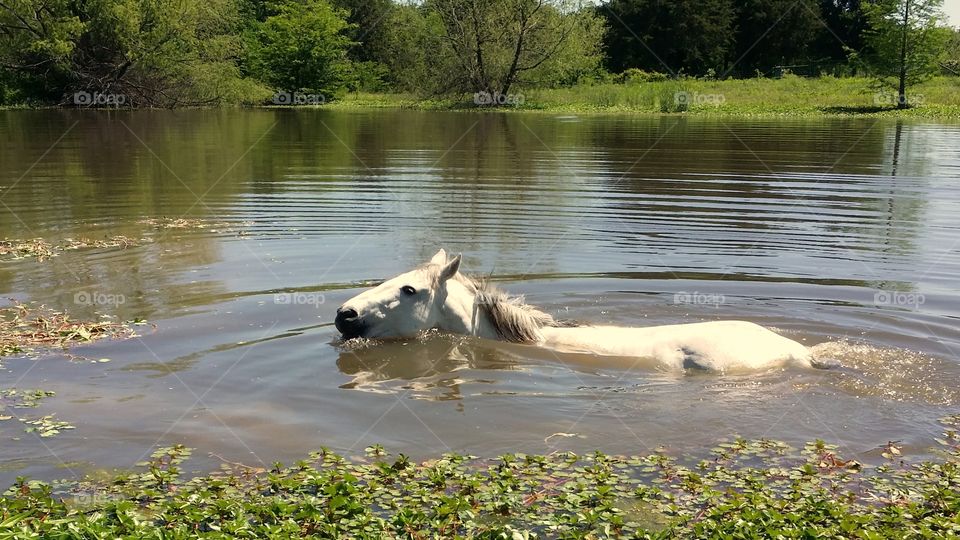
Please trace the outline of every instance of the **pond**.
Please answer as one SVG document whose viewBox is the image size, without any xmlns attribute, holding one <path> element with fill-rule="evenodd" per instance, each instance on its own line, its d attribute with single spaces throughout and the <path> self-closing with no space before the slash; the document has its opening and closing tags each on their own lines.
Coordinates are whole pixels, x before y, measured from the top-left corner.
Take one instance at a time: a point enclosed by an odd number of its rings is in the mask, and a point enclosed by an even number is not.
<svg viewBox="0 0 960 540">
<path fill-rule="evenodd" d="M 2 359 L 1 386 L 55 390 L 32 414 L 52 414 L 77 428 L 48 439 L 25 433 L 20 422 L 0 422 L 0 484 L 20 474 L 49 479 L 84 474 L 99 468 L 129 468 L 158 446 L 181 443 L 197 449 L 193 467 L 214 468 L 221 459 L 256 465 L 296 460 L 322 445 L 352 455 L 375 443 L 418 458 L 452 450 L 480 455 L 561 450 L 643 453 L 660 446 L 694 454 L 733 434 L 801 442 L 821 438 L 840 444 L 844 454 L 869 459 L 888 441 L 901 441 L 906 452 L 925 453 L 940 430 L 937 420 L 960 404 L 960 125 L 869 118 L 752 119 L 670 116 L 511 114 L 399 111 L 266 110 L 109 111 L 0 111 L 0 238 L 99 239 L 121 235 L 142 240 L 131 246 L 72 250 L 42 262 L 32 259 L 0 261 L 0 297 L 38 302 L 80 318 L 147 319 L 137 339 L 101 342 L 71 350 L 88 361 L 57 355 Z M 489 276 L 501 287 L 562 318 L 636 326 L 722 319 L 753 320 L 809 345 L 822 344 L 843 367 L 829 370 L 786 368 L 749 374 L 671 373 L 606 359 L 441 335 L 364 347 L 342 347 L 332 321 L 336 307 L 365 287 L 424 262 L 441 247 L 464 256 L 463 271 Z M 193 226 L 157 228 L 157 220 L 180 218 Z"/>
</svg>

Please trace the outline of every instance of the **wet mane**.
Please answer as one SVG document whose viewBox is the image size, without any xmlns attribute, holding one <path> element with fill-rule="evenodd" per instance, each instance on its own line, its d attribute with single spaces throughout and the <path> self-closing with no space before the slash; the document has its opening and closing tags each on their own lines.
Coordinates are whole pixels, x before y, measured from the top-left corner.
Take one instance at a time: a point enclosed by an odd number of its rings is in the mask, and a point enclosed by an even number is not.
<svg viewBox="0 0 960 540">
<path fill-rule="evenodd" d="M 542 339 L 540 329 L 545 327 L 576 326 L 575 324 L 556 320 L 553 316 L 525 303 L 523 296 L 511 296 L 493 286 L 488 280 L 457 274 L 456 279 L 475 293 L 477 307 L 487 318 L 501 339 L 508 342 L 523 343 L 535 342 Z"/>
</svg>

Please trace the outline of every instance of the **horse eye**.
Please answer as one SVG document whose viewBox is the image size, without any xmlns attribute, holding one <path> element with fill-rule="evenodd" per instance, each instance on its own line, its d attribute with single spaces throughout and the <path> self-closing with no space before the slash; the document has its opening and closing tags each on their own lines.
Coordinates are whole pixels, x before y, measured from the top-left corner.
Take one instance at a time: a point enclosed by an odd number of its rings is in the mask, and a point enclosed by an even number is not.
<svg viewBox="0 0 960 540">
<path fill-rule="evenodd" d="M 401 286 L 401 291 L 406 295 L 413 295 L 417 293 L 416 289 L 411 286 L 407 285 L 402 287 Z"/>
</svg>

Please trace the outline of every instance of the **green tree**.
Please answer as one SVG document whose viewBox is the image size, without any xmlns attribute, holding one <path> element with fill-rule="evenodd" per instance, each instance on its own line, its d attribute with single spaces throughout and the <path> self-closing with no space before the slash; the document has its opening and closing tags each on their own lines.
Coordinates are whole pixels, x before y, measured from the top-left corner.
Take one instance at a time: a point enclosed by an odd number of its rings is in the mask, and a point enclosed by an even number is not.
<svg viewBox="0 0 960 540">
<path fill-rule="evenodd" d="M 384 51 L 387 35 L 390 30 L 389 24 L 393 13 L 400 7 L 391 0 L 334 0 L 334 5 L 348 13 L 347 22 L 353 26 L 346 32 L 355 45 L 349 52 L 350 60 L 357 62 L 381 62 L 385 55 Z"/>
<path fill-rule="evenodd" d="M 941 64 L 943 73 L 949 75 L 960 76 L 960 28 L 952 28 L 949 32 L 949 37 L 945 49 L 944 59 Z"/>
<path fill-rule="evenodd" d="M 557 26 L 568 24 L 569 28 L 564 43 L 548 56 L 540 66 L 532 70 L 520 81 L 524 84 L 539 87 L 556 87 L 571 86 L 586 78 L 595 79 L 603 74 L 604 41 L 607 29 L 606 21 L 591 9 L 584 9 L 576 12 L 564 14 L 553 12 L 553 16 L 566 18 L 570 20 L 556 22 Z"/>
<path fill-rule="evenodd" d="M 75 86 L 82 90 L 120 93 L 126 95 L 137 105 L 174 107 L 188 105 L 214 105 L 226 102 L 235 102 L 262 91 L 243 79 L 235 62 L 243 47 L 238 36 L 239 20 L 234 2 L 230 0 L 88 0 L 84 15 L 87 19 L 87 31 L 81 36 L 74 57 Z"/>
<path fill-rule="evenodd" d="M 354 28 L 346 20 L 347 12 L 333 7 L 324 0 L 283 0 L 273 6 L 273 13 L 256 26 L 248 51 L 251 72 L 264 82 L 281 91 L 321 94 L 328 97 L 339 94 L 346 86 L 351 76 L 351 66 L 346 52 L 354 44 L 347 34 Z"/>
<path fill-rule="evenodd" d="M 792 70 L 811 62 L 811 45 L 822 27 L 818 3 L 814 0 L 743 0 L 736 3 L 737 14 L 736 23 L 736 47 L 723 72 L 745 76 L 761 73 L 772 74 L 777 66 L 789 66 Z"/>
<path fill-rule="evenodd" d="M 936 74 L 950 36 L 950 30 L 940 25 L 943 18 L 942 6 L 943 0 L 875 0 L 864 7 L 871 27 L 867 33 L 868 53 L 864 56 L 881 88 L 896 90 L 896 106 L 901 109 L 909 107 L 910 103 L 906 89 Z"/>
<path fill-rule="evenodd" d="M 354 89 L 383 90 L 384 80 L 389 77 L 384 61 L 389 53 L 386 47 L 387 37 L 391 30 L 389 26 L 393 14 L 399 7 L 392 0 L 332 0 L 335 6 L 348 12 L 347 21 L 351 26 L 346 34 L 354 44 L 348 51 L 353 76 L 350 85 Z"/>
<path fill-rule="evenodd" d="M 386 66 L 386 80 L 394 89 L 429 95 L 441 93 L 448 85 L 437 73 L 448 73 L 457 69 L 457 64 L 451 60 L 451 54 L 437 54 L 446 50 L 443 36 L 445 32 L 442 21 L 436 12 L 424 6 L 409 4 L 398 5 L 389 15 L 384 23 L 387 30 L 384 34 L 381 62 Z"/>
<path fill-rule="evenodd" d="M 123 103 L 140 106 L 171 106 L 214 104 L 239 101 L 263 90 L 243 79 L 235 63 L 241 49 L 237 33 L 238 18 L 234 0 L 88 0 L 84 2 L 61 0 L 9 0 L 0 3 L 0 63 L 22 98 L 68 103 L 76 92 L 123 95 Z"/>
<path fill-rule="evenodd" d="M 721 71 L 733 45 L 735 13 L 732 0 L 677 0 L 669 2 L 658 0 L 613 0 L 599 8 L 599 14 L 605 18 L 609 29 L 606 44 L 606 65 L 611 71 L 620 72 L 632 68 L 675 74 L 683 72 L 699 75 L 712 71 Z"/>
<path fill-rule="evenodd" d="M 834 72 L 850 73 L 850 68 L 856 68 L 860 66 L 849 63 L 849 56 L 851 52 L 864 50 L 865 42 L 865 31 L 867 27 L 866 15 L 863 10 L 864 0 L 820 0 L 819 7 L 822 21 L 822 25 L 814 41 L 811 45 L 812 51 L 819 67 L 831 67 Z"/>
<path fill-rule="evenodd" d="M 603 25 L 595 22 L 594 13 L 578 4 L 564 0 L 431 0 L 425 5 L 440 19 L 442 31 L 442 48 L 439 52 L 443 59 L 435 64 L 447 71 L 435 71 L 435 77 L 445 92 L 481 92 L 493 97 L 507 96 L 515 86 L 552 78 L 551 70 L 571 68 L 575 71 L 582 71 L 586 65 L 599 65 Z M 569 62 L 574 49 L 583 57 L 575 68 Z"/>
<path fill-rule="evenodd" d="M 68 0 L 6 0 L 0 3 L 0 71 L 0 81 L 5 81 L 7 100 L 34 98 L 46 101 L 59 100 L 70 77 L 72 59 L 78 39 L 85 29 L 85 24 L 72 8 L 73 3 Z"/>
</svg>

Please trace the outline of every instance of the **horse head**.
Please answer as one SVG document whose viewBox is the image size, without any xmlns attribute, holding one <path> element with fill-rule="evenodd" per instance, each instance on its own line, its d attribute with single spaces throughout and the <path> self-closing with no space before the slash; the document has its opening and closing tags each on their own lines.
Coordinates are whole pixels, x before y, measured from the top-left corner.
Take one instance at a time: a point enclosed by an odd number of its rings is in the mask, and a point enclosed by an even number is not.
<svg viewBox="0 0 960 540">
<path fill-rule="evenodd" d="M 373 338 L 391 338 L 408 337 L 437 326 L 447 294 L 446 283 L 458 273 L 461 261 L 460 254 L 449 260 L 445 251 L 441 249 L 425 264 L 384 282 L 378 286 L 353 297 L 338 308 L 335 320 L 335 326 L 345 339 L 358 337 Z"/>
</svg>

